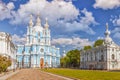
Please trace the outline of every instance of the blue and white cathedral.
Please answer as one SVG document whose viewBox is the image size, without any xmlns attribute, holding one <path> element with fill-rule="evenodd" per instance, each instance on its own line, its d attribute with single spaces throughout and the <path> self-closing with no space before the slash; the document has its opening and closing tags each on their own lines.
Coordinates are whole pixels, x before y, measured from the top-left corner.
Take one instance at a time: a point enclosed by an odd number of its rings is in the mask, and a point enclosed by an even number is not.
<svg viewBox="0 0 120 80">
<path fill-rule="evenodd" d="M 51 46 L 51 39 L 49 27 L 47 18 L 46 21 L 46 22 L 44 26 L 45 27 L 42 27 L 40 17 L 39 19 L 39 15 L 37 18 L 36 23 L 35 25 L 32 20 L 32 15 L 31 15 L 28 28 L 27 29 L 26 44 L 22 45 L 18 45 L 17 48 L 17 66 L 21 68 L 27 68 L 38 67 L 43 68 L 47 66 L 48 67 L 59 67 L 60 63 L 60 52 L 59 48 L 54 47 L 56 46 Z"/>
</svg>

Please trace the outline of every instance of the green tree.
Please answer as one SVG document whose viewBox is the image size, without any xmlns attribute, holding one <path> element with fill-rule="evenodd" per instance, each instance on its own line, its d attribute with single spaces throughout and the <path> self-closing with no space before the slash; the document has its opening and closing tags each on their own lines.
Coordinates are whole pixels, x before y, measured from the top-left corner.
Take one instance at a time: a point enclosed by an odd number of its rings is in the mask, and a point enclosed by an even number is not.
<svg viewBox="0 0 120 80">
<path fill-rule="evenodd" d="M 84 46 L 84 50 L 88 50 L 92 48 L 89 44 L 88 46 Z"/>
<path fill-rule="evenodd" d="M 80 51 L 76 49 L 74 50 L 68 51 L 65 57 L 61 58 L 61 67 L 79 67 L 80 63 Z"/>
<path fill-rule="evenodd" d="M 62 57 L 60 60 L 61 67 L 68 67 L 69 65 L 70 60 L 69 57 L 65 56 L 67 57 Z"/>
<path fill-rule="evenodd" d="M 0 72 L 5 72 L 10 65 L 11 67 L 11 60 L 8 58 L 4 56 L 0 56 Z"/>
<path fill-rule="evenodd" d="M 103 44 L 103 40 L 102 39 L 98 39 L 100 40 L 95 41 L 94 46 L 95 47 L 99 46 Z"/>
<path fill-rule="evenodd" d="M 61 67 L 65 67 L 66 63 L 64 59 L 64 57 L 63 57 L 60 59 L 60 63 Z"/>
</svg>

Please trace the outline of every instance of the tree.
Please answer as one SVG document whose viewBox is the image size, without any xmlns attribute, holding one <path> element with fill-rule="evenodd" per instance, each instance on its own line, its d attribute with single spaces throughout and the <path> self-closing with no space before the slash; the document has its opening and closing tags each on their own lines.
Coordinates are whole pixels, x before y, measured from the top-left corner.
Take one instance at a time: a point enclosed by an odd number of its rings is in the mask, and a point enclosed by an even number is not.
<svg viewBox="0 0 120 80">
<path fill-rule="evenodd" d="M 99 46 L 103 44 L 103 40 L 102 39 L 98 39 L 100 40 L 95 41 L 94 46 L 95 47 Z"/>
<path fill-rule="evenodd" d="M 11 60 L 8 58 L 4 56 L 1 56 L 0 54 L 0 72 L 5 72 L 10 65 L 11 67 Z"/>
<path fill-rule="evenodd" d="M 61 67 L 79 67 L 80 63 L 80 51 L 76 49 L 74 50 L 68 51 L 65 57 L 61 58 L 60 63 L 61 61 Z"/>
<path fill-rule="evenodd" d="M 92 48 L 89 44 L 88 46 L 84 46 L 84 50 L 88 50 Z"/>
<path fill-rule="evenodd" d="M 61 57 L 60 62 L 61 67 L 65 67 L 66 63 L 63 57 L 62 59 Z"/>
<path fill-rule="evenodd" d="M 70 60 L 69 57 L 65 56 L 67 57 L 62 57 L 60 60 L 61 67 L 68 67 L 69 65 Z"/>
</svg>

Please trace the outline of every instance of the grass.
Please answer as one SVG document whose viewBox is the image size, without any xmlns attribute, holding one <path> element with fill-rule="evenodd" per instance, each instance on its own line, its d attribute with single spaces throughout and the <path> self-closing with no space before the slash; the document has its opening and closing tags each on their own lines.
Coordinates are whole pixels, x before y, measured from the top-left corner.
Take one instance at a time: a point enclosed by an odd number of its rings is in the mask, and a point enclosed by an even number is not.
<svg viewBox="0 0 120 80">
<path fill-rule="evenodd" d="M 68 77 L 82 80 L 120 80 L 120 72 L 115 72 L 101 71 L 86 70 L 82 70 L 68 69 L 59 68 L 61 69 L 56 68 L 58 69 L 49 69 L 45 70 L 44 68 L 44 71 L 49 72 L 54 74 L 58 74 L 59 75 Z"/>
</svg>

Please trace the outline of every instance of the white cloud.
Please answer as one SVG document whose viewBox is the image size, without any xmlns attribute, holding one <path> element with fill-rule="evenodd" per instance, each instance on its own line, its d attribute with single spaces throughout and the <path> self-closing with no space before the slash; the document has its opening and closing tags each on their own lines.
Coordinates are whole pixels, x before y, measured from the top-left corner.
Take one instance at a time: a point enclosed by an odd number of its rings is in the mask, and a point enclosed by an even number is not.
<svg viewBox="0 0 120 80">
<path fill-rule="evenodd" d="M 107 9 L 111 9 L 115 8 L 120 7 L 120 0 L 95 0 L 95 4 L 93 5 L 95 9 L 96 8 L 101 8 L 105 10 Z"/>
<path fill-rule="evenodd" d="M 113 17 L 113 19 L 111 18 L 112 23 L 116 26 L 120 26 L 120 14 L 118 18 L 118 16 Z"/>
<path fill-rule="evenodd" d="M 84 17 L 80 17 L 80 18 L 79 22 L 78 22 L 74 20 L 78 19 L 78 16 L 80 16 L 80 12 L 71 2 L 66 2 L 63 0 L 60 1 L 56 0 L 49 2 L 45 0 L 30 0 L 29 2 L 20 6 L 20 10 L 19 8 L 18 11 L 13 13 L 14 17 L 11 21 L 12 24 L 15 24 L 28 23 L 29 19 L 29 15 L 31 14 L 36 15 L 39 13 L 40 13 L 41 17 L 42 20 L 46 18 L 44 17 L 47 17 L 49 21 L 50 26 L 54 26 L 53 27 L 58 29 L 59 31 L 66 32 L 83 31 L 89 34 L 95 34 L 95 33 L 89 26 L 93 24 L 94 25 L 96 25 L 97 22 L 95 20 L 91 12 L 89 12 L 85 9 L 81 11 L 81 13 L 85 15 Z"/>
<path fill-rule="evenodd" d="M 110 20 L 113 24 L 115 26 L 116 26 L 112 31 L 113 35 L 114 33 L 113 37 L 117 39 L 120 39 L 120 15 L 118 16 L 112 16 Z"/>
<path fill-rule="evenodd" d="M 82 17 L 79 18 L 81 18 L 79 22 L 75 21 L 72 23 L 64 23 L 64 22 L 62 23 L 66 25 L 63 25 L 67 27 L 65 28 L 67 29 L 63 28 L 64 29 L 67 31 L 80 31 L 78 30 L 84 31 L 89 34 L 95 34 L 95 33 L 90 27 L 91 24 L 95 25 L 99 24 L 95 21 L 95 19 L 92 14 L 93 13 L 89 12 L 85 9 L 84 9 L 80 12 L 82 13 L 86 16 Z"/>
<path fill-rule="evenodd" d="M 112 29 L 112 33 L 120 32 L 120 28 L 118 27 L 116 27 L 113 31 Z"/>
<path fill-rule="evenodd" d="M 77 48 L 77 47 L 81 48 L 87 45 L 92 45 L 94 43 L 88 40 L 89 39 L 84 39 L 77 37 L 75 38 L 60 38 L 52 39 L 52 44 L 55 45 L 60 45 L 64 46 L 62 45 L 67 46 L 72 46 Z"/>
<path fill-rule="evenodd" d="M 11 14 L 14 8 L 14 4 L 11 2 L 7 4 L 5 4 L 1 2 L 0 3 L 0 20 L 2 20 L 12 18 L 12 15 Z"/>
<path fill-rule="evenodd" d="M 97 39 L 104 39 L 104 38 L 99 36 Z"/>
<path fill-rule="evenodd" d="M 87 39 L 76 37 L 72 38 L 55 38 L 51 40 L 51 44 L 54 45 L 58 45 L 62 47 L 62 46 L 66 47 L 64 46 L 71 46 L 71 48 L 82 48 L 87 45 L 91 45 L 94 43 L 88 39 Z M 16 44 L 25 44 L 26 42 L 26 37 L 25 33 L 22 37 L 16 34 L 15 33 L 12 37 L 12 41 Z"/>
<path fill-rule="evenodd" d="M 14 16 L 15 19 L 12 20 L 11 23 L 16 24 L 18 24 L 24 22 L 28 23 L 29 17 L 30 14 L 37 15 L 38 15 L 39 12 L 42 18 L 48 17 L 48 20 L 49 18 L 51 22 L 54 22 L 58 20 L 59 19 L 64 18 L 64 20 L 71 20 L 76 19 L 79 14 L 79 10 L 76 9 L 75 6 L 68 2 L 63 1 L 59 1 L 55 0 L 51 2 L 49 2 L 45 0 L 30 0 L 29 2 L 20 6 L 20 10 L 19 8 L 18 10 L 15 14 L 15 18 Z"/>
<path fill-rule="evenodd" d="M 117 27 L 113 30 L 112 31 L 113 35 L 114 33 L 113 37 L 117 39 L 120 39 L 120 27 Z"/>
<path fill-rule="evenodd" d="M 54 0 L 50 2 L 49 2 L 46 0 L 31 0 L 29 1 L 25 4 L 21 4 L 19 9 L 17 11 L 13 11 L 14 7 L 13 3 L 11 2 L 4 6 L 8 7 L 4 9 L 8 10 L 5 15 L 2 11 L 1 18 L 2 20 L 6 18 L 10 19 L 10 23 L 13 24 L 24 24 L 22 23 L 28 24 L 30 14 L 33 14 L 34 18 L 34 22 L 35 21 L 35 17 L 40 13 L 40 14 L 42 21 L 47 17 L 49 21 L 50 26 L 51 26 L 59 30 L 58 32 L 60 31 L 68 33 L 67 32 L 83 31 L 89 34 L 94 34 L 96 33 L 92 30 L 93 29 L 89 27 L 92 25 L 96 25 L 97 23 L 94 18 L 92 13 L 87 11 L 88 10 L 84 9 L 81 11 L 78 10 L 72 3 L 73 2 L 67 2 L 63 0 Z M 81 16 L 82 13 L 85 16 Z M 4 15 L 6 16 L 3 16 Z M 81 17 L 78 17 L 79 16 Z M 76 21 L 77 20 L 79 21 Z"/>
<path fill-rule="evenodd" d="M 26 35 L 23 35 L 23 37 L 17 36 L 19 35 L 14 34 L 12 37 L 12 41 L 16 44 L 25 44 L 26 40 L 25 36 L 26 38 Z"/>
<path fill-rule="evenodd" d="M 113 37 L 119 39 L 120 39 L 120 32 L 117 32 L 116 32 Z M 120 27 L 119 30 L 120 31 Z"/>
</svg>

